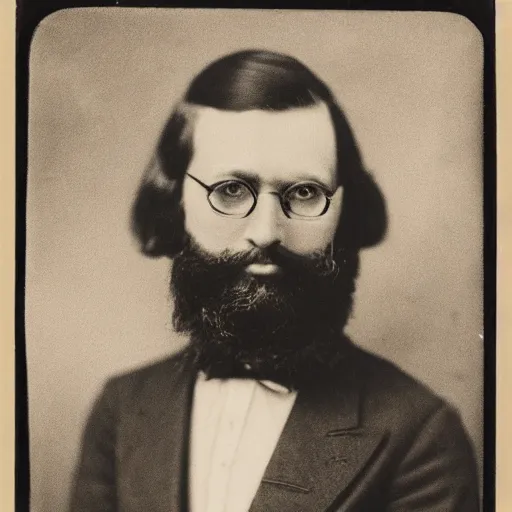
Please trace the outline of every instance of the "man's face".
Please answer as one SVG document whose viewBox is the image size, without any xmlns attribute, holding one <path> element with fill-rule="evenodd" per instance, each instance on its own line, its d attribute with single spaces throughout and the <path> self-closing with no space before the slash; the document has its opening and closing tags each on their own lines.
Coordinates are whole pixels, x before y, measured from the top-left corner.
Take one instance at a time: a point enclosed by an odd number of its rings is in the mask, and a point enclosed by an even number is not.
<svg viewBox="0 0 512 512">
<path fill-rule="evenodd" d="M 191 334 L 190 348 L 200 367 L 207 370 L 220 364 L 234 375 L 242 367 L 249 367 L 257 375 L 294 385 L 313 371 L 321 373 L 341 355 L 340 330 L 350 313 L 358 260 L 357 255 L 339 247 L 333 254 L 330 250 L 335 235 L 342 206 L 342 189 L 337 182 L 335 133 L 327 106 L 321 105 L 282 112 L 255 111 L 229 112 L 206 108 L 199 111 L 195 126 L 193 156 L 184 182 L 183 201 L 187 239 L 184 249 L 174 258 L 171 277 L 171 287 L 174 298 L 173 322 L 176 329 Z M 239 183 L 222 192 L 214 206 L 229 210 L 234 204 L 239 216 L 220 215 L 208 202 L 208 189 L 220 182 L 235 179 L 249 185 L 258 198 L 255 207 L 252 192 L 240 194 Z M 310 214 L 299 218 L 284 211 L 278 193 L 295 190 L 284 207 Z M 326 190 L 332 196 L 327 210 L 321 208 L 325 196 L 318 190 Z M 305 188 L 292 188 L 296 183 L 309 183 Z"/>
<path fill-rule="evenodd" d="M 211 255 L 246 252 L 278 245 L 296 255 L 302 256 L 325 251 L 333 241 L 342 207 L 342 189 L 337 182 L 336 167 L 336 146 L 334 130 L 328 109 L 325 104 L 279 112 L 256 110 L 240 112 L 231 112 L 208 108 L 200 108 L 194 129 L 193 144 L 193 157 L 187 172 L 210 186 L 223 180 L 240 179 L 252 185 L 258 196 L 255 209 L 244 219 L 224 216 L 213 210 L 207 199 L 207 191 L 193 179 L 186 177 L 183 188 L 183 204 L 186 230 L 200 248 Z M 320 217 L 290 218 L 283 212 L 277 193 L 298 182 L 315 182 L 333 193 L 328 211 Z M 250 265 L 246 270 L 251 274 L 279 272 L 275 265 Z"/>
</svg>

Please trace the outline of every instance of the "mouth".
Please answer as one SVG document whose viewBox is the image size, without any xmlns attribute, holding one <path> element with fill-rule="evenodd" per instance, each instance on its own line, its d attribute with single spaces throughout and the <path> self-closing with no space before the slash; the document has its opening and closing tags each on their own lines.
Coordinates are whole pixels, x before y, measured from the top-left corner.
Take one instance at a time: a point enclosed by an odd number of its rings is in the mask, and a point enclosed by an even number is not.
<svg viewBox="0 0 512 512">
<path fill-rule="evenodd" d="M 275 264 L 271 263 L 254 263 L 246 266 L 246 272 L 253 275 L 275 275 L 281 272 L 281 267 Z"/>
</svg>

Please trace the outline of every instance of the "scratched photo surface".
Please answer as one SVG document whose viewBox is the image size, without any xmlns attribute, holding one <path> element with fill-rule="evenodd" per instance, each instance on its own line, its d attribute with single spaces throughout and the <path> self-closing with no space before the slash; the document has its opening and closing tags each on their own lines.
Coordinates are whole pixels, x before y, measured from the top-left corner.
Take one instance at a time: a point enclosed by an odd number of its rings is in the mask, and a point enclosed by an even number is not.
<svg viewBox="0 0 512 512">
<path fill-rule="evenodd" d="M 364 163 L 385 196 L 388 212 L 388 233 L 381 244 L 362 251 L 353 312 L 345 330 L 357 345 L 386 358 L 421 381 L 457 408 L 475 448 L 480 472 L 482 463 L 483 315 L 483 267 L 482 263 L 483 205 L 482 113 L 483 41 L 473 24 L 458 15 L 434 13 L 361 12 L 89 8 L 60 11 L 41 21 L 31 45 L 30 68 L 26 270 L 26 336 L 30 433 L 31 511 L 58 512 L 66 510 L 83 428 L 95 397 L 109 377 L 165 357 L 184 346 L 187 337 L 173 332 L 171 321 L 172 301 L 168 290 L 170 260 L 143 257 L 130 231 L 130 211 L 143 171 L 151 159 L 164 124 L 193 77 L 209 63 L 226 54 L 245 49 L 265 49 L 289 54 L 303 62 L 330 87 L 352 125 Z"/>
</svg>

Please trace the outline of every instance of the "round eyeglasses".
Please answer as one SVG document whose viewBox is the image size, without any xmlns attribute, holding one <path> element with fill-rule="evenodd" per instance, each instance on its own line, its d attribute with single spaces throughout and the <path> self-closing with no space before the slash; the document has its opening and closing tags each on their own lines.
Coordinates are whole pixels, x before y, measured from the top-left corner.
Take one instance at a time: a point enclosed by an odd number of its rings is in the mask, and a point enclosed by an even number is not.
<svg viewBox="0 0 512 512">
<path fill-rule="evenodd" d="M 212 209 L 219 214 L 235 218 L 243 218 L 248 216 L 256 206 L 258 194 L 251 185 L 239 179 L 231 179 L 220 181 L 211 185 L 207 185 L 193 175 L 185 173 L 208 192 L 207 199 Z M 292 184 L 282 192 L 270 192 L 278 196 L 284 214 L 290 218 L 312 218 L 324 215 L 329 207 L 333 193 L 317 183 L 308 181 Z"/>
</svg>

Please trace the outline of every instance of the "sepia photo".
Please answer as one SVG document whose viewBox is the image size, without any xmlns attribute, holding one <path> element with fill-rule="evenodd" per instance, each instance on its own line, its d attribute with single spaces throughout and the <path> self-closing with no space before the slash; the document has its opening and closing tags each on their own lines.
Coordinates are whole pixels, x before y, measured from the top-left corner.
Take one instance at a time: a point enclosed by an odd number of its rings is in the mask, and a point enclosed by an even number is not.
<svg viewBox="0 0 512 512">
<path fill-rule="evenodd" d="M 32 512 L 269 512 L 329 511 L 344 512 L 471 512 L 481 510 L 483 441 L 483 39 L 469 20 L 456 14 L 411 12 L 128 8 L 83 8 L 58 11 L 40 22 L 32 42 L 30 58 L 26 270 L 26 335 Z"/>
</svg>

